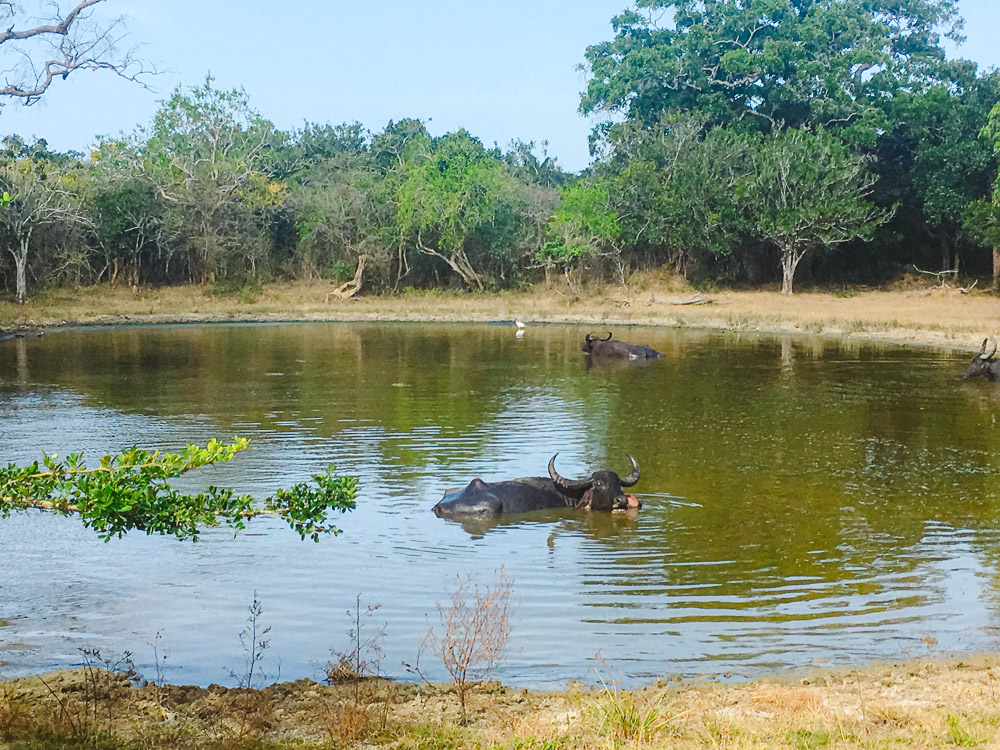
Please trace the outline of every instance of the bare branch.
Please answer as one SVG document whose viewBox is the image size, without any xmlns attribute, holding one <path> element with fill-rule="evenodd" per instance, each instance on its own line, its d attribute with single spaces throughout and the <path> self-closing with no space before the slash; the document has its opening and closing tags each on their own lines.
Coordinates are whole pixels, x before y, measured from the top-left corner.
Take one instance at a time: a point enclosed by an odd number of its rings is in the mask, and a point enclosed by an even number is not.
<svg viewBox="0 0 1000 750">
<path fill-rule="evenodd" d="M 36 103 L 58 77 L 64 79 L 76 70 L 108 70 L 125 79 L 147 87 L 141 77 L 155 74 L 156 70 L 147 70 L 135 56 L 135 48 L 119 49 L 126 34 L 124 16 L 102 23 L 91 22 L 92 8 L 106 0 L 82 0 L 63 17 L 55 4 L 51 22 L 20 29 L 15 28 L 18 9 L 12 2 L 0 2 L 0 15 L 9 26 L 0 36 L 0 63 L 3 67 L 0 95 L 18 100 L 26 106 Z M 9 60 L 20 60 L 14 63 L 4 63 L 4 53 Z"/>
</svg>

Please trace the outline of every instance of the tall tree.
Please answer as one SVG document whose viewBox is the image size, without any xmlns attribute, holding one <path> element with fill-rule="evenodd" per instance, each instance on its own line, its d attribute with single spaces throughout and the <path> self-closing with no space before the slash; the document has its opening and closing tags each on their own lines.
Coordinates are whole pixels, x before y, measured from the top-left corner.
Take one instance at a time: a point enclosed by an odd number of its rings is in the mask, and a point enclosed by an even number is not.
<svg viewBox="0 0 1000 750">
<path fill-rule="evenodd" d="M 975 242 L 992 247 L 992 288 L 1000 287 L 1000 174 L 994 173 L 994 180 L 990 197 L 971 202 L 967 207 L 962 223 L 971 233 Z M 996 103 L 990 110 L 987 121 L 981 131 L 981 137 L 989 146 L 996 157 L 1000 158 L 1000 103 Z"/>
<path fill-rule="evenodd" d="M 716 125 L 746 120 L 765 130 L 780 127 L 822 126 L 846 131 L 850 139 L 873 144 L 877 129 L 885 125 L 884 116 L 876 104 L 879 97 L 936 80 L 937 67 L 944 58 L 941 36 L 957 39 L 961 23 L 954 0 L 636 0 L 635 7 L 613 18 L 614 39 L 587 48 L 590 78 L 581 102 L 582 113 L 624 116 L 645 123 L 655 123 L 663 113 L 677 110 L 703 112 Z"/>
<path fill-rule="evenodd" d="M 624 241 L 636 257 L 657 265 L 667 263 L 684 276 L 703 274 L 737 248 L 745 231 L 733 188 L 746 162 L 747 139 L 727 129 L 717 128 L 706 131 L 706 117 L 694 115 L 667 115 L 649 127 L 631 120 L 618 124 L 611 130 L 609 140 L 613 156 L 608 162 L 597 164 L 595 171 L 613 176 L 609 184 L 620 220 Z"/>
<path fill-rule="evenodd" d="M 25 304 L 28 295 L 27 276 L 29 262 L 44 252 L 53 249 L 38 242 L 38 229 L 60 223 L 71 225 L 86 221 L 77 195 L 72 189 L 70 176 L 51 162 L 27 158 L 0 163 L 0 188 L 7 197 L 0 211 L 0 233 L 4 246 L 14 263 L 15 296 L 18 303 Z"/>
<path fill-rule="evenodd" d="M 953 64 L 956 73 L 950 85 L 939 85 L 922 92 L 901 92 L 883 105 L 892 124 L 879 138 L 875 171 L 880 176 L 874 197 L 883 207 L 898 204 L 900 208 L 887 228 L 903 237 L 906 245 L 906 262 L 957 271 L 961 249 L 968 249 L 962 220 L 971 202 L 989 198 L 998 167 L 990 139 L 979 136 L 987 122 L 990 110 L 1000 97 L 1000 73 L 977 77 L 974 63 L 959 61 Z"/>
<path fill-rule="evenodd" d="M 759 147 L 750 150 L 750 167 L 740 192 L 755 231 L 760 238 L 776 245 L 781 255 L 782 293 L 792 295 L 795 271 L 805 255 L 857 238 L 869 236 L 874 229 L 889 218 L 889 213 L 875 208 L 867 199 L 875 180 L 861 158 L 850 153 L 840 140 L 824 131 L 788 130 L 775 135 L 759 137 Z"/>
<path fill-rule="evenodd" d="M 553 212 L 549 225 L 550 241 L 546 242 L 538 256 L 543 260 L 562 264 L 569 281 L 569 268 L 588 256 L 609 257 L 617 269 L 619 281 L 625 286 L 625 263 L 622 257 L 622 233 L 617 212 L 612 206 L 606 181 L 590 178 L 560 189 L 561 202 Z"/>
<path fill-rule="evenodd" d="M 156 114 L 147 140 L 137 139 L 132 147 L 142 169 L 169 207 L 164 219 L 164 230 L 188 249 L 188 270 L 193 281 L 204 282 L 217 277 L 255 276 L 266 259 L 266 248 L 261 248 L 264 233 L 255 212 L 262 206 L 282 200 L 285 184 L 268 176 L 272 147 L 281 143 L 283 138 L 270 122 L 259 116 L 250 106 L 245 90 L 222 91 L 215 88 L 209 75 L 202 85 L 185 92 L 178 88 Z"/>
<path fill-rule="evenodd" d="M 402 235 L 411 237 L 419 252 L 444 262 L 466 287 L 482 290 L 486 284 L 485 277 L 492 267 L 501 269 L 511 262 L 511 255 L 519 241 L 520 217 L 523 213 L 523 197 L 516 182 L 509 174 L 496 153 L 488 152 L 476 138 L 461 130 L 443 137 L 435 144 L 432 154 L 407 163 L 404 168 L 405 181 L 401 185 L 398 200 L 398 218 Z"/>
</svg>

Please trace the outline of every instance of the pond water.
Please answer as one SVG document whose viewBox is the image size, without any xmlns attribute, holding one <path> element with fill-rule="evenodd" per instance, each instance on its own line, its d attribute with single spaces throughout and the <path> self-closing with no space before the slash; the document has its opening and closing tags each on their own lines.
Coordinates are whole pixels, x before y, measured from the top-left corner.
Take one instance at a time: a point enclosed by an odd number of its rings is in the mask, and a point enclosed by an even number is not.
<svg viewBox="0 0 1000 750">
<path fill-rule="evenodd" d="M 197 544 L 135 534 L 105 544 L 74 520 L 36 511 L 0 520 L 0 677 L 80 664 L 82 647 L 113 657 L 127 650 L 150 679 L 156 662 L 171 683 L 232 684 L 246 671 L 240 637 L 256 594 L 270 641 L 261 666 L 273 679 L 318 678 L 332 651 L 349 651 L 352 608 L 380 605 L 362 624 L 365 637 L 383 629 L 381 672 L 407 679 L 429 628 L 440 624 L 437 603 L 447 607 L 457 577 L 471 576 L 488 587 L 501 565 L 513 582 L 514 625 L 507 658 L 497 676 L 509 684 L 546 688 L 603 675 L 630 685 L 672 675 L 740 678 L 811 664 L 848 664 L 986 649 L 996 646 L 1000 509 L 998 500 L 1000 385 L 959 379 L 968 357 L 954 353 L 816 339 L 668 329 L 616 329 L 617 337 L 650 344 L 666 356 L 643 366 L 592 367 L 580 350 L 586 328 L 532 325 L 520 340 L 509 325 L 330 323 L 69 330 L 0 343 L 0 463 L 27 463 L 41 454 L 84 448 L 90 459 L 131 445 L 172 450 L 213 437 L 248 436 L 253 447 L 234 462 L 196 474 L 189 482 L 228 485 L 260 495 L 305 479 L 330 463 L 361 478 L 358 508 L 337 520 L 344 533 L 313 544 L 274 520 L 255 520 L 244 534 L 209 529 Z M 471 481 L 542 475 L 555 452 L 563 476 L 583 476 L 600 467 L 628 473 L 630 453 L 642 469 L 634 492 L 645 505 L 634 517 L 564 511 L 475 528 L 436 518 L 430 510 L 445 490 Z M 430 679 L 447 679 L 433 654 L 425 649 L 418 664 Z"/>
</svg>

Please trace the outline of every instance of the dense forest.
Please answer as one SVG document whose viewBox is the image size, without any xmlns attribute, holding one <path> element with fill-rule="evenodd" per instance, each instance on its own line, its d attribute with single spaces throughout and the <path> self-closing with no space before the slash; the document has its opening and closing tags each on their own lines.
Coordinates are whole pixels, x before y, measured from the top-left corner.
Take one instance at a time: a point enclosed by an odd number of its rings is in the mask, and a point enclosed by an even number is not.
<svg viewBox="0 0 1000 750">
<path fill-rule="evenodd" d="M 360 278 L 369 292 L 435 287 L 475 290 L 509 288 L 557 275 L 572 287 L 597 279 L 627 284 L 633 271 L 666 266 L 698 285 L 780 285 L 877 283 L 915 268 L 997 279 L 1000 214 L 997 155 L 1000 147 L 1000 74 L 945 56 L 944 39 L 960 41 L 961 21 L 954 0 L 639 0 L 612 21 L 614 37 L 584 50 L 588 79 L 579 110 L 600 120 L 590 139 L 594 162 L 582 175 L 566 173 L 533 142 L 489 147 L 464 129 L 435 138 L 418 119 L 400 118 L 374 133 L 358 123 L 306 125 L 296 132 L 282 132 L 255 111 L 244 90 L 219 90 L 212 79 L 174 91 L 149 124 L 119 138 L 99 138 L 90 154 L 52 152 L 45 143 L 7 134 L 0 150 L 0 285 L 19 302 L 44 287 L 79 284 L 209 284 L 232 290 L 274 279 Z"/>
</svg>

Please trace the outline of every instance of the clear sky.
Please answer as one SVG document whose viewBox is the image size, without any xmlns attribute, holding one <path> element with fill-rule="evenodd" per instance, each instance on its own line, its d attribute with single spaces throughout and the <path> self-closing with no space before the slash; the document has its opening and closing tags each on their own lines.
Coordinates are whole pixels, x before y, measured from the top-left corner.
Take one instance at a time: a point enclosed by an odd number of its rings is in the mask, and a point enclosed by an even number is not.
<svg viewBox="0 0 1000 750">
<path fill-rule="evenodd" d="M 435 136 L 463 127 L 487 145 L 507 146 L 513 139 L 549 143 L 548 150 L 566 170 L 577 171 L 589 164 L 587 138 L 593 123 L 578 114 L 579 93 L 585 88 L 585 76 L 576 69 L 588 45 L 612 38 L 610 19 L 630 4 L 625 0 L 445 0 L 421 3 L 410 0 L 382 0 L 370 3 L 339 0 L 242 0 L 110 0 L 102 6 L 104 15 L 128 14 L 132 42 L 143 44 L 139 55 L 156 63 L 164 73 L 150 80 L 151 92 L 106 73 L 81 72 L 54 84 L 39 103 L 27 108 L 11 102 L 0 109 L 0 134 L 46 137 L 52 149 L 85 151 L 96 135 L 116 135 L 149 124 L 159 104 L 177 86 L 197 85 L 210 71 L 220 89 L 244 86 L 255 109 L 282 129 L 313 123 L 360 122 L 372 131 L 381 130 L 391 118 L 421 117 Z M 953 53 L 976 61 L 983 68 L 1000 67 L 1000 2 L 996 0 L 959 0 L 968 42 Z"/>
</svg>

